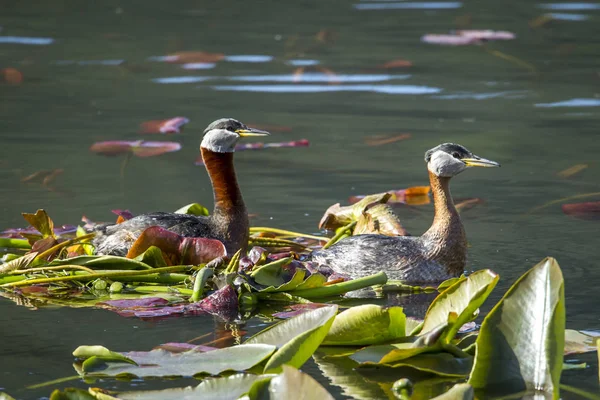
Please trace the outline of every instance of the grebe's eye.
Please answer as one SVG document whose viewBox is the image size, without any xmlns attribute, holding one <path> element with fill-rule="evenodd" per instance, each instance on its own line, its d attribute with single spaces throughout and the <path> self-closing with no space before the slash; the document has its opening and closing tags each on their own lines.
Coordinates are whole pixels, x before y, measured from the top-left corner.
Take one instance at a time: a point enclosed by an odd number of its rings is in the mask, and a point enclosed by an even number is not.
<svg viewBox="0 0 600 400">
<path fill-rule="evenodd" d="M 460 159 L 460 154 L 458 152 L 454 152 L 453 154 L 452 152 L 452 156 L 457 159 Z"/>
</svg>

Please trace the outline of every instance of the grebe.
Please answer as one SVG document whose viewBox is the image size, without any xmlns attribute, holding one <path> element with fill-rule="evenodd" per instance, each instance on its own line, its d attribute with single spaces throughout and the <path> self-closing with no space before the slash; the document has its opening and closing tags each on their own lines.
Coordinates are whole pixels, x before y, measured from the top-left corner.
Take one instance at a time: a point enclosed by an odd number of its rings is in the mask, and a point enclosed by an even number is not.
<svg viewBox="0 0 600 400">
<path fill-rule="evenodd" d="M 439 282 L 449 278 L 458 276 L 464 272 L 467 258 L 467 241 L 465 231 L 459 215 L 454 205 L 449 188 L 450 179 L 470 167 L 500 167 L 498 163 L 475 155 L 461 145 L 452 143 L 445 143 L 427 151 L 425 154 L 434 205 L 434 219 L 430 228 L 421 236 L 388 236 L 371 234 L 351 236 L 340 241 L 328 249 L 314 252 L 311 258 L 319 264 L 329 266 L 336 272 L 356 277 L 364 276 L 384 270 L 389 278 L 415 283 L 424 283 Z"/>
<path fill-rule="evenodd" d="M 228 256 L 240 249 L 245 253 L 248 245 L 249 223 L 247 212 L 237 181 L 233 163 L 233 155 L 236 144 L 241 137 L 270 135 L 266 131 L 250 128 L 235 119 L 225 118 L 214 121 L 206 128 L 200 147 L 201 154 L 212 184 L 214 196 L 214 211 L 209 217 L 161 212 L 156 212 L 140 215 L 119 224 L 99 226 L 94 229 L 99 233 L 92 243 L 96 246 L 96 253 L 125 256 L 134 242 L 145 229 L 154 226 L 159 226 L 186 237 L 201 237 L 217 239 L 224 243 Z"/>
</svg>

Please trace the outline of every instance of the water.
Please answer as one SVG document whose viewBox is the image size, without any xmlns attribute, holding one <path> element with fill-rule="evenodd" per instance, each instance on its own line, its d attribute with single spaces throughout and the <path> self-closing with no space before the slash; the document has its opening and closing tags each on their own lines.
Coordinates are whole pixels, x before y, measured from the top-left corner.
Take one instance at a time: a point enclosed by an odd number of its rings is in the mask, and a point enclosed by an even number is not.
<svg viewBox="0 0 600 400">
<path fill-rule="evenodd" d="M 563 215 L 558 204 L 532 214 L 528 211 L 549 201 L 576 194 L 598 192 L 600 112 L 599 102 L 600 14 L 597 3 L 456 2 L 417 3 L 387 2 L 215 2 L 106 1 L 95 3 L 2 0 L 0 4 L 0 68 L 13 67 L 25 74 L 20 86 L 0 85 L 0 128 L 3 150 L 0 156 L 2 227 L 23 226 L 20 212 L 45 208 L 57 224 L 77 223 L 82 214 L 93 220 L 113 220 L 110 209 L 125 208 L 137 213 L 156 210 L 174 210 L 193 201 L 211 205 L 212 197 L 206 171 L 194 164 L 202 130 L 212 120 L 229 115 L 247 123 L 290 126 L 292 131 L 272 134 L 271 141 L 309 139 L 311 147 L 238 153 L 237 170 L 249 211 L 258 214 L 252 223 L 313 232 L 324 210 L 333 203 L 344 202 L 351 196 L 428 183 L 422 153 L 443 141 L 460 142 L 478 155 L 503 163 L 501 169 L 468 171 L 451 182 L 455 198 L 482 197 L 485 204 L 463 214 L 470 245 L 470 269 L 493 268 L 502 278 L 489 303 L 494 302 L 519 275 L 547 255 L 557 257 L 566 279 L 567 326 L 576 329 L 600 329 L 597 288 L 600 283 L 597 221 L 576 220 Z M 24 386 L 73 374 L 71 351 L 80 344 L 102 344 L 114 350 L 145 350 L 166 341 L 186 341 L 215 329 L 212 317 L 177 318 L 155 321 L 125 319 L 107 311 L 83 309 L 45 309 L 33 312 L 0 298 L 1 344 L 0 387 L 23 400 L 47 396 L 50 389 L 22 390 Z M 179 140 L 183 150 L 151 159 L 135 159 L 128 165 L 124 182 L 120 181 L 120 159 L 91 155 L 87 148 L 96 140 Z M 422 35 L 462 28 L 510 30 L 518 39 L 481 46 L 443 47 L 419 42 Z M 207 70 L 189 70 L 155 59 L 177 51 L 222 52 L 228 57 Z M 137 135 L 140 122 L 182 115 L 191 119 L 182 135 L 166 137 Z M 585 370 L 564 372 L 564 381 L 592 391 L 598 391 L 595 354 L 579 357 L 593 366 Z M 397 209 L 409 232 L 422 233 L 431 221 L 431 206 Z M 37 184 L 22 184 L 19 179 L 40 169 L 64 168 L 52 192 Z M 296 68 L 308 65 L 306 73 L 321 74 L 324 67 L 344 78 L 332 85 L 313 79 L 307 82 L 289 82 Z M 366 136 L 412 133 L 411 139 L 379 147 L 365 146 Z M 550 10 L 577 14 L 532 30 L 527 22 Z M 574 178 L 560 179 L 555 173 L 580 162 L 590 166 Z M 393 59 L 410 59 L 414 67 L 389 71 L 375 67 Z M 310 363 L 305 368 L 340 398 L 342 393 Z M 177 84 L 159 84 L 158 78 L 179 77 L 211 77 Z M 335 43 L 323 44 L 314 38 L 323 28 L 335 33 Z M 159 388 L 165 384 L 154 382 L 134 382 L 134 388 Z M 253 318 L 244 329 L 258 331 L 263 321 Z M 129 383 L 101 382 L 102 387 L 130 388 Z"/>
</svg>

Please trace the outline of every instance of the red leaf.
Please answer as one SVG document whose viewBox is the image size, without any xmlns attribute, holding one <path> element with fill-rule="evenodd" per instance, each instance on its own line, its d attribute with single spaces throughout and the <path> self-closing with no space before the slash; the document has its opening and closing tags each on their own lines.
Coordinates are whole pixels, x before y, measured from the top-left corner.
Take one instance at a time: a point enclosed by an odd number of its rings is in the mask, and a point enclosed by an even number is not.
<svg viewBox="0 0 600 400">
<path fill-rule="evenodd" d="M 170 119 L 164 120 L 152 120 L 144 122 L 140 125 L 140 133 L 145 134 L 167 134 L 180 133 L 182 129 L 185 124 L 189 123 L 189 119 L 184 117 L 175 117 Z"/>
<path fill-rule="evenodd" d="M 183 51 L 170 54 L 167 57 L 167 62 L 179 64 L 192 63 L 212 63 L 220 61 L 224 59 L 225 55 L 221 53 L 212 53 L 196 51 Z"/>
<path fill-rule="evenodd" d="M 586 202 L 578 203 L 564 204 L 561 206 L 562 210 L 565 214 L 576 218 L 588 220 L 600 220 L 600 200 L 595 202 Z"/>
</svg>

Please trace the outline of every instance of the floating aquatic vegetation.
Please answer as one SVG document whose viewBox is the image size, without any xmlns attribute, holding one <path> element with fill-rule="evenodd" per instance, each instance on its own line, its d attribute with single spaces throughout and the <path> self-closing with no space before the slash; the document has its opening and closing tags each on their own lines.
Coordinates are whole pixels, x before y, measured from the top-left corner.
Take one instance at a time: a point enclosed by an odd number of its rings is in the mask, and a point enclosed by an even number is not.
<svg viewBox="0 0 600 400">
<path fill-rule="evenodd" d="M 395 60 L 389 61 L 380 65 L 379 65 L 375 68 L 386 69 L 395 69 L 412 67 L 413 63 L 410 61 L 402 59 L 397 59 Z"/>
<path fill-rule="evenodd" d="M 165 61 L 171 63 L 181 64 L 198 63 L 215 63 L 221 61 L 225 58 L 225 55 L 221 53 L 213 53 L 197 51 L 183 51 L 170 54 L 164 57 L 161 61 Z"/>
<path fill-rule="evenodd" d="M 0 82 L 12 85 L 20 85 L 23 81 L 23 74 L 18 70 L 14 68 L 4 68 L 0 70 Z"/>
<path fill-rule="evenodd" d="M 183 117 L 175 117 L 170 119 L 164 120 L 156 120 L 146 121 L 140 124 L 140 129 L 139 133 L 146 134 L 152 134 L 156 133 L 165 134 L 181 133 L 182 127 L 191 121 L 187 118 Z"/>
<path fill-rule="evenodd" d="M 377 197 L 386 193 L 390 195 L 386 202 L 390 203 L 402 203 L 412 205 L 420 205 L 429 203 L 429 199 L 428 195 L 430 191 L 430 186 L 417 186 L 398 190 L 393 190 L 377 195 Z M 350 204 L 354 204 L 375 195 L 356 195 L 350 197 L 348 200 Z"/>
<path fill-rule="evenodd" d="M 177 343 L 147 352 L 118 353 L 99 346 L 81 346 L 73 354 L 81 360 L 74 367 L 83 378 L 100 377 L 107 379 L 128 376 L 169 378 L 175 376 L 217 375 L 229 370 L 239 371 L 233 376 L 204 379 L 198 386 L 160 391 L 110 393 L 114 398 L 167 399 L 196 394 L 221 398 L 232 393 L 234 399 L 246 393 L 249 398 L 294 398 L 299 393 L 321 399 L 332 397 L 312 380 L 297 371 L 313 354 L 319 369 L 347 394 L 355 398 L 381 398 L 395 393 L 422 398 L 446 399 L 484 397 L 535 395 L 559 398 L 559 380 L 562 369 L 572 368 L 572 364 L 563 364 L 563 354 L 591 351 L 600 346 L 599 334 L 565 330 L 564 285 L 560 268 L 554 259 L 547 258 L 532 268 L 516 281 L 483 321 L 480 331 L 461 335 L 459 328 L 477 316 L 477 311 L 498 282 L 498 275 L 488 270 L 478 271 L 471 276 L 457 279 L 433 301 L 422 323 L 406 318 L 401 307 L 386 308 L 374 305 L 357 306 L 338 314 L 336 305 L 322 305 L 269 327 L 240 344 L 221 349 Z M 574 389 L 587 398 L 598 398 L 593 394 Z M 89 393 L 102 393 L 102 389 L 94 389 Z M 561 384 L 563 390 L 575 390 Z"/>
<path fill-rule="evenodd" d="M 576 164 L 572 166 L 557 173 L 557 176 L 561 178 L 569 178 L 578 174 L 589 167 L 589 164 L 585 164 L 583 163 L 581 164 Z"/>
<path fill-rule="evenodd" d="M 319 229 L 337 230 L 354 223 L 351 230 L 352 234 L 378 233 L 393 236 L 402 236 L 407 235 L 407 231 L 403 228 L 399 219 L 393 212 L 387 203 L 392 196 L 390 193 L 382 193 L 373 195 L 365 196 L 356 203 L 352 205 L 343 207 L 338 203 L 329 207 L 324 214 L 319 223 Z"/>
<path fill-rule="evenodd" d="M 392 136 L 386 135 L 380 135 L 370 136 L 365 139 L 365 144 L 369 146 L 379 146 L 393 143 L 399 141 L 407 140 L 413 136 L 409 133 L 405 133 L 397 135 Z"/>
<path fill-rule="evenodd" d="M 594 202 L 588 202 L 574 203 L 564 204 L 560 207 L 565 214 L 575 218 L 587 220 L 600 220 L 600 201 L 596 201 Z"/>
<path fill-rule="evenodd" d="M 90 147 L 90 151 L 99 154 L 107 156 L 114 156 L 122 154 L 131 154 L 138 157 L 150 157 L 172 152 L 178 151 L 181 149 L 181 145 L 176 142 L 156 142 L 139 140 L 137 141 L 108 141 L 95 143 Z"/>
</svg>

